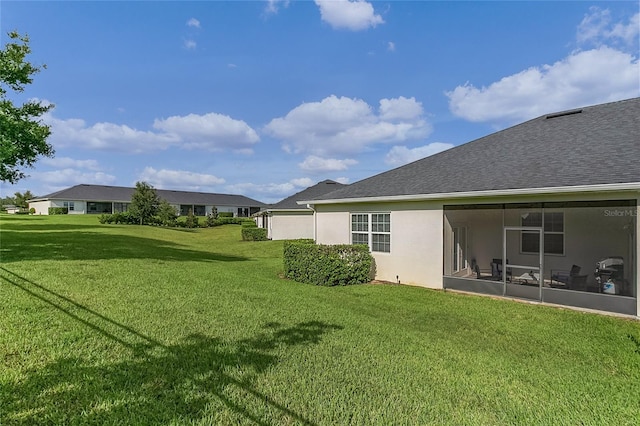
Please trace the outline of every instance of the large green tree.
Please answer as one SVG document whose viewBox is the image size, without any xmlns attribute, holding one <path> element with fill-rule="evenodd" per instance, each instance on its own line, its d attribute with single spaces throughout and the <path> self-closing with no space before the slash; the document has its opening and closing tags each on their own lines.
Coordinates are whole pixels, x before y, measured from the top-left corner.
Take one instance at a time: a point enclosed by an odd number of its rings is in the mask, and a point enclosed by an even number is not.
<svg viewBox="0 0 640 426">
<path fill-rule="evenodd" d="M 47 66 L 38 67 L 32 64 L 25 59 L 31 52 L 28 35 L 22 36 L 15 31 L 8 33 L 10 40 L 0 52 L 0 181 L 14 183 L 26 176 L 21 170 L 26 167 L 33 167 L 39 156 L 53 157 L 54 151 L 52 146 L 46 142 L 50 134 L 50 128 L 41 121 L 40 117 L 52 108 L 52 104 L 44 104 L 36 100 L 30 100 L 17 107 L 8 96 L 8 91 L 19 93 L 24 91 L 25 86 L 32 83 L 32 76 Z"/>
<path fill-rule="evenodd" d="M 17 207 L 25 208 L 25 210 L 28 206 L 28 200 L 35 198 L 32 193 L 28 190 L 27 191 L 23 193 L 17 192 L 16 191 L 13 198 Z"/>
<path fill-rule="evenodd" d="M 157 212 L 160 201 L 153 186 L 145 182 L 136 182 L 136 187 L 131 200 L 131 204 L 128 211 L 132 215 L 138 220 L 140 225 L 148 223 Z"/>
</svg>

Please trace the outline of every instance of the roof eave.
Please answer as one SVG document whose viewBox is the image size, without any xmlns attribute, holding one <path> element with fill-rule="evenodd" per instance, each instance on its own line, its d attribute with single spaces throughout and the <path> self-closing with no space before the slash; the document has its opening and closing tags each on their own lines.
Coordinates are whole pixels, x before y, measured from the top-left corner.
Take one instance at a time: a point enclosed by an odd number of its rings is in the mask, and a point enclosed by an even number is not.
<svg viewBox="0 0 640 426">
<path fill-rule="evenodd" d="M 528 195 L 564 194 L 577 193 L 604 192 L 627 191 L 636 191 L 640 192 L 640 182 L 631 182 L 627 183 L 569 186 L 561 187 L 525 188 L 497 190 L 491 190 L 460 192 L 404 195 L 350 198 L 322 200 L 308 200 L 296 202 L 300 205 L 312 204 L 313 205 L 358 203 L 367 202 L 390 202 L 413 201 L 444 200 L 449 199 L 472 198 L 497 197 Z"/>
<path fill-rule="evenodd" d="M 312 211 L 312 209 L 305 207 L 301 208 L 296 208 L 276 209 L 267 209 L 264 211 L 269 212 L 297 212 Z"/>
</svg>

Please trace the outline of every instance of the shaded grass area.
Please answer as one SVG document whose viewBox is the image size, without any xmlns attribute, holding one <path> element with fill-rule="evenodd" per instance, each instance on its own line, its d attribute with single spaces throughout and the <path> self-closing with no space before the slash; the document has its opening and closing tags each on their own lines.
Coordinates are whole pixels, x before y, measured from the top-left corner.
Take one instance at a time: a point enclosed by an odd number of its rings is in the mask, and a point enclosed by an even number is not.
<svg viewBox="0 0 640 426">
<path fill-rule="evenodd" d="M 640 414 L 640 326 L 638 322 L 546 307 L 400 286 L 371 285 L 333 288 L 317 287 L 282 280 L 282 244 L 278 242 L 242 242 L 238 225 L 184 232 L 154 227 L 100 225 L 94 216 L 14 217 L 1 215 L 0 228 L 0 424 L 444 424 L 636 424 Z"/>
</svg>

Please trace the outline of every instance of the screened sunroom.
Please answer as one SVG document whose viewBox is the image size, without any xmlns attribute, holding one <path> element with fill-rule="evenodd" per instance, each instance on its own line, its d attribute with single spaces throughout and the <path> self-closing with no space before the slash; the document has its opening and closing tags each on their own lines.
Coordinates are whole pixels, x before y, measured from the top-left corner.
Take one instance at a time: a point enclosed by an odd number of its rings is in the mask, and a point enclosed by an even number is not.
<svg viewBox="0 0 640 426">
<path fill-rule="evenodd" d="M 453 205 L 444 207 L 444 288 L 513 297 L 628 314 L 637 316 L 637 270 L 636 259 L 637 201 L 621 199 L 613 201 L 588 201 Z"/>
</svg>

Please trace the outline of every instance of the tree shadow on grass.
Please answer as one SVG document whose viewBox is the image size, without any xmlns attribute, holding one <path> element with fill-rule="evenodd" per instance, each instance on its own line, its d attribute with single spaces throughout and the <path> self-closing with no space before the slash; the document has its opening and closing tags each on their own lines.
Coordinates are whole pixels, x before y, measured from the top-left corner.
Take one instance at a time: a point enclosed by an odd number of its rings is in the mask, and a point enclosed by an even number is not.
<svg viewBox="0 0 640 426">
<path fill-rule="evenodd" d="M 263 332 L 252 338 L 235 341 L 228 341 L 201 334 L 192 334 L 179 343 L 167 345 L 81 305 L 34 282 L 1 268 L 3 282 L 19 288 L 108 339 L 129 349 L 131 354 L 123 360 L 91 362 L 79 356 L 62 357 L 39 368 L 29 368 L 21 378 L 0 386 L 0 424 L 161 424 L 207 420 L 218 422 L 249 422 L 261 425 L 289 423 L 312 425 L 312 421 L 288 407 L 287 401 L 279 401 L 258 389 L 255 382 L 265 371 L 278 363 L 276 348 L 313 345 L 320 342 L 324 334 L 343 327 L 318 321 L 304 322 L 289 326 L 276 323 L 266 323 Z M 11 358 L 20 354 L 4 354 L 4 365 L 11 367 Z"/>
<path fill-rule="evenodd" d="M 249 259 L 243 257 L 205 251 L 193 250 L 169 241 L 124 235 L 76 231 L 36 232 L 24 232 L 3 230 L 2 235 L 1 257 L 3 263 L 30 260 L 96 260 L 119 259 L 148 259 L 172 261 L 244 261 Z"/>
</svg>

